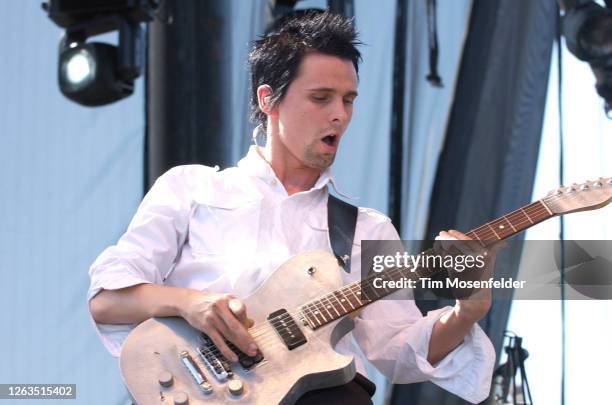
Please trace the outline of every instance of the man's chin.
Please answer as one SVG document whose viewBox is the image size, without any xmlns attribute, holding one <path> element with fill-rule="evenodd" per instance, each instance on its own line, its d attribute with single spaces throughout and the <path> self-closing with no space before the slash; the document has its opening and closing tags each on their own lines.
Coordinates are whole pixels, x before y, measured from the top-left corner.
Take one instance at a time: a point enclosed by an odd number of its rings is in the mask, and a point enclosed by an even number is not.
<svg viewBox="0 0 612 405">
<path fill-rule="evenodd" d="M 314 167 L 322 171 L 323 171 L 330 167 L 334 162 L 336 154 L 335 153 L 331 154 L 324 154 L 319 156 L 314 163 Z"/>
<path fill-rule="evenodd" d="M 336 152 L 332 152 L 330 151 L 326 152 L 310 150 L 306 150 L 305 152 L 303 161 L 310 167 L 318 170 L 323 171 L 330 167 L 334 163 Z"/>
</svg>

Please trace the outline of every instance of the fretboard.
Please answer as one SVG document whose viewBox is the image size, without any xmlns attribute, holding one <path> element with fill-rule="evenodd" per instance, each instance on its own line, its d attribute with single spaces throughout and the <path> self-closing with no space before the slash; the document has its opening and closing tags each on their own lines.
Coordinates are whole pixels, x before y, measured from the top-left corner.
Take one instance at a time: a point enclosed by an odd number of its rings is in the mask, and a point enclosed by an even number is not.
<svg viewBox="0 0 612 405">
<path fill-rule="evenodd" d="M 429 268 L 393 267 L 378 273 L 372 273 L 365 279 L 348 284 L 343 287 L 307 303 L 300 308 L 301 315 L 313 329 L 319 328 L 384 297 L 400 289 L 382 288 L 374 288 L 374 279 L 378 278 L 389 281 L 397 281 L 405 279 L 417 280 L 426 277 L 431 277 L 442 270 L 438 268 Z M 473 239 L 480 241 L 483 246 L 508 238 L 528 228 L 553 216 L 551 212 L 544 203 L 540 200 L 523 207 L 474 229 L 465 234 Z M 427 254 L 432 252 L 428 251 L 421 254 Z"/>
</svg>

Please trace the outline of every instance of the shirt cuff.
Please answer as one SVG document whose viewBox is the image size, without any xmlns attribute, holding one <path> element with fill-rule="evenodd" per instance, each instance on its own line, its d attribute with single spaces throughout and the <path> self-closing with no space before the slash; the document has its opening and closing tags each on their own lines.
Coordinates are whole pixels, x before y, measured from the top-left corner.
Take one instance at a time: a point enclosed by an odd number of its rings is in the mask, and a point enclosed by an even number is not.
<svg viewBox="0 0 612 405">
<path fill-rule="evenodd" d="M 490 340 L 478 324 L 474 324 L 460 345 L 453 350 L 434 366 L 427 361 L 430 338 L 434 324 L 447 312 L 452 311 L 452 307 L 446 307 L 437 310 L 431 311 L 422 320 L 421 333 L 410 333 L 407 337 L 407 350 L 411 352 L 401 358 L 407 359 L 413 356 L 418 369 L 422 376 L 442 388 L 471 402 L 476 403 L 483 401 L 489 396 L 492 375 L 495 362 L 495 352 Z"/>
</svg>

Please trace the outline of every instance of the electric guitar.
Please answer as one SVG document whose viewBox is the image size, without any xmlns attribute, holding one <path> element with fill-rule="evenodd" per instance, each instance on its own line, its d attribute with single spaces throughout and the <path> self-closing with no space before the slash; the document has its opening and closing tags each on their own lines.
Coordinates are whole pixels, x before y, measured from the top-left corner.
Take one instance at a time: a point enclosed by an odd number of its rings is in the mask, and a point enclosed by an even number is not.
<svg viewBox="0 0 612 405">
<path fill-rule="evenodd" d="M 261 351 L 255 356 L 249 357 L 230 344 L 239 357 L 239 362 L 232 364 L 222 355 L 211 340 L 180 318 L 153 318 L 143 322 L 131 332 L 124 343 L 120 359 L 122 377 L 134 401 L 139 405 L 160 404 L 291 404 L 308 391 L 345 384 L 354 378 L 356 372 L 353 357 L 339 354 L 332 348 L 352 327 L 351 313 L 395 291 L 390 289 L 373 288 L 373 276 L 342 286 L 338 260 L 329 252 L 306 252 L 293 257 L 276 270 L 252 295 L 243 300 L 250 316 L 256 323 L 249 330 Z M 551 217 L 578 211 L 598 209 L 612 200 L 612 178 L 601 179 L 556 189 L 543 198 L 472 230 L 466 234 L 475 240 L 488 241 L 505 239 Z M 375 275 L 390 280 L 431 276 L 439 270 L 431 269 L 410 270 L 404 267 L 387 269 Z"/>
</svg>

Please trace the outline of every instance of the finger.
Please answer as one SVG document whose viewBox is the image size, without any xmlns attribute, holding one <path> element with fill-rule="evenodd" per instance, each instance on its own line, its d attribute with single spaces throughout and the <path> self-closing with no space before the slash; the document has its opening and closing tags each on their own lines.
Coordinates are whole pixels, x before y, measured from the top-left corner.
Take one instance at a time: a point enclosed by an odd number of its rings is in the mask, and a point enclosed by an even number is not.
<svg viewBox="0 0 612 405">
<path fill-rule="evenodd" d="M 243 352 L 251 356 L 257 355 L 257 347 L 253 339 L 244 326 L 234 315 L 234 313 L 230 310 L 229 305 L 225 307 L 222 307 L 218 313 L 223 324 L 224 325 L 218 325 L 222 333 Z"/>
<path fill-rule="evenodd" d="M 238 357 L 229 347 L 226 343 L 222 335 L 217 331 L 217 330 L 213 329 L 207 332 L 206 332 L 215 345 L 219 350 L 226 358 L 232 362 L 238 362 Z"/>
<path fill-rule="evenodd" d="M 455 246 L 465 255 L 473 255 L 486 254 L 485 245 L 482 241 L 472 238 L 463 233 L 456 230 L 449 230 L 448 234 L 453 238 L 461 242 L 455 242 Z"/>
<path fill-rule="evenodd" d="M 239 299 L 235 298 L 230 300 L 228 304 L 229 308 L 239 321 L 246 329 L 250 328 L 254 325 L 254 321 L 252 319 L 248 318 L 246 310 L 246 305 Z"/>
<path fill-rule="evenodd" d="M 235 298 L 229 300 L 228 305 L 230 310 L 240 323 L 244 325 L 247 319 L 246 311 L 246 307 L 244 303 L 240 300 Z"/>
<path fill-rule="evenodd" d="M 438 254 L 445 254 L 449 248 L 450 247 L 449 240 L 452 240 L 452 237 L 445 231 L 441 231 L 435 238 L 434 246 L 434 250 Z"/>
<path fill-rule="evenodd" d="M 465 234 L 456 230 L 454 230 L 452 229 L 445 232 L 453 238 L 454 238 L 458 240 L 473 240 Z"/>
<path fill-rule="evenodd" d="M 459 254 L 461 251 L 460 247 L 463 242 L 458 241 L 463 240 L 456 236 L 466 237 L 468 241 L 471 239 L 466 236 L 456 231 L 458 235 L 451 233 L 454 231 L 451 230 L 447 231 L 441 231 L 436 238 L 440 243 L 443 253 L 455 254 Z"/>
</svg>

